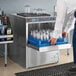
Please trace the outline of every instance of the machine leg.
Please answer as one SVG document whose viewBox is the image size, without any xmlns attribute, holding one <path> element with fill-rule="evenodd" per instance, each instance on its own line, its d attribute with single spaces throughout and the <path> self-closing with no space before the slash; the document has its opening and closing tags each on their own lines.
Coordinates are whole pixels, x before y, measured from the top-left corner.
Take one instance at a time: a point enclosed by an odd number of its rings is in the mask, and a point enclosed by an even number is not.
<svg viewBox="0 0 76 76">
<path fill-rule="evenodd" d="M 69 55 L 69 49 L 67 49 L 67 55 Z"/>
<path fill-rule="evenodd" d="M 5 44 L 5 68 L 7 65 L 7 44 Z"/>
</svg>

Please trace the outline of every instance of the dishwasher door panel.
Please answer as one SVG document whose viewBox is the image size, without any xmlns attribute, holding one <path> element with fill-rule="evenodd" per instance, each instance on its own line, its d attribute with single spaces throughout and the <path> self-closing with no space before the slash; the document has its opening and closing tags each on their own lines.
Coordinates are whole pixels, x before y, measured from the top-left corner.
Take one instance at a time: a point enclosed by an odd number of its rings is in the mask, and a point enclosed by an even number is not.
<svg viewBox="0 0 76 76">
<path fill-rule="evenodd" d="M 44 52 L 40 53 L 40 64 L 46 64 L 55 63 L 59 61 L 59 53 L 57 49 L 56 51 L 54 51 Z"/>
<path fill-rule="evenodd" d="M 35 49 L 30 48 L 29 53 L 29 61 L 28 62 L 29 66 L 27 67 L 33 67 L 43 65 L 45 64 L 56 63 L 59 61 L 59 51 L 58 50 L 54 51 L 56 50 L 52 51 L 46 52 L 40 52 Z"/>
</svg>

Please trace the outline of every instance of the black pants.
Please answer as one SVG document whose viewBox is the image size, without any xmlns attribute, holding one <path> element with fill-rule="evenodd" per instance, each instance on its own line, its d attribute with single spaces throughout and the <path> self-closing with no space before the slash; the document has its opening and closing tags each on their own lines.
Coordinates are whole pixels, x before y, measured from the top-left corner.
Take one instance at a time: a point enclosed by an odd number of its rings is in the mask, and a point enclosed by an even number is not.
<svg viewBox="0 0 76 76">
<path fill-rule="evenodd" d="M 76 20 L 75 23 L 73 35 L 73 50 L 74 60 L 75 65 L 76 63 Z"/>
</svg>

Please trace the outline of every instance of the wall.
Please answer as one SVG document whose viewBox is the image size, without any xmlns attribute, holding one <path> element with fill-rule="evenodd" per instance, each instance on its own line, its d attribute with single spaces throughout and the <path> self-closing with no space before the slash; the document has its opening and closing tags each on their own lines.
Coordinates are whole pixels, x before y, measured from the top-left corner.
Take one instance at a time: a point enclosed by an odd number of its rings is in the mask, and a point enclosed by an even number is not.
<svg viewBox="0 0 76 76">
<path fill-rule="evenodd" d="M 56 0 L 0 0 L 0 8 L 1 8 L 7 13 L 21 12 L 24 12 L 24 6 L 26 5 L 30 5 L 32 9 L 33 8 L 42 8 L 46 10 L 46 12 L 51 13 L 53 10 L 54 12 L 54 6 L 56 2 Z"/>
</svg>

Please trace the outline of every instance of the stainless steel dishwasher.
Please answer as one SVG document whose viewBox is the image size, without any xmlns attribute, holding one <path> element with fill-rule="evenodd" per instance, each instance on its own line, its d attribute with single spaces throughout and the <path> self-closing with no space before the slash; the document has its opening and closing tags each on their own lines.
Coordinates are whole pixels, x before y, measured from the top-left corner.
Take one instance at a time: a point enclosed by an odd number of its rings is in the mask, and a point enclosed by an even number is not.
<svg viewBox="0 0 76 76">
<path fill-rule="evenodd" d="M 44 14 L 28 13 L 30 14 L 24 13 L 18 13 L 10 16 L 11 22 L 11 23 L 13 26 L 14 39 L 14 43 L 10 45 L 11 52 L 10 50 L 9 54 L 10 52 L 10 58 L 11 56 L 12 60 L 21 65 L 27 68 L 32 67 L 38 66 L 46 64 L 57 63 L 59 60 L 59 52 L 57 47 L 55 46 L 54 46 L 50 48 L 49 47 L 51 46 L 47 45 L 47 46 L 45 45 L 40 47 L 35 45 L 36 44 L 31 44 L 29 41 L 29 35 L 31 35 L 35 38 L 43 40 L 49 40 L 49 39 L 51 36 L 54 29 L 56 18 L 57 17 L 53 17 L 48 14 Z M 46 34 L 47 33 L 49 34 Z"/>
</svg>

